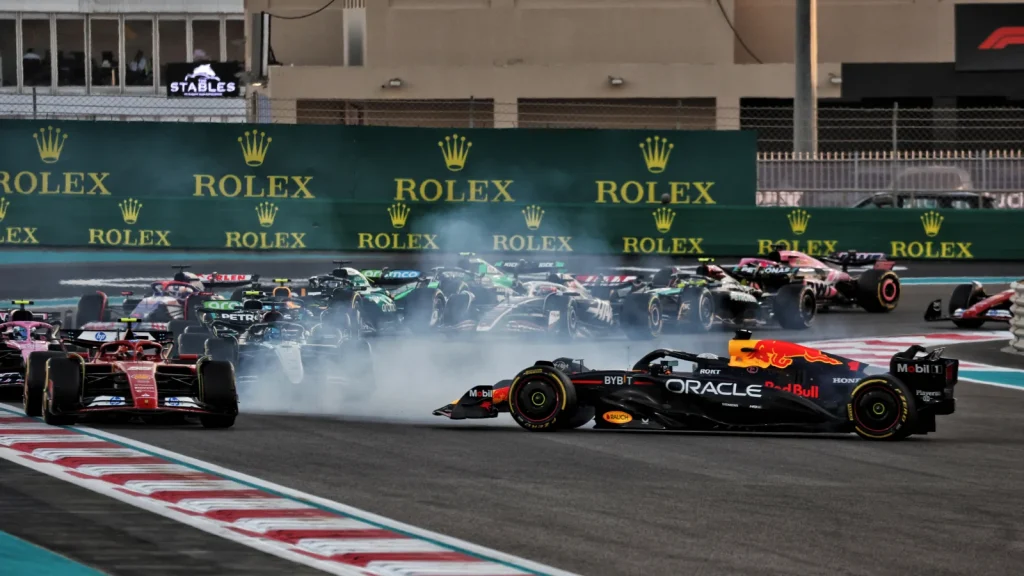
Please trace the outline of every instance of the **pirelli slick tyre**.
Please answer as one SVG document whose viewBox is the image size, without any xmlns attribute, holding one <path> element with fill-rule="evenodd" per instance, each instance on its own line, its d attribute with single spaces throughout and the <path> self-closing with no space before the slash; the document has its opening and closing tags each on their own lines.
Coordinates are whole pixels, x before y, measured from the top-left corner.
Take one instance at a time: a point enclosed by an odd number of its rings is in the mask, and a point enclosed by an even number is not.
<svg viewBox="0 0 1024 576">
<path fill-rule="evenodd" d="M 57 357 L 47 360 L 45 371 L 47 384 L 44 390 L 42 415 L 45 422 L 51 425 L 70 425 L 75 423 L 76 417 L 65 413 L 74 411 L 81 407 L 82 383 L 82 366 L 78 361 L 65 357 Z"/>
<path fill-rule="evenodd" d="M 916 428 L 918 416 L 913 394 L 906 385 L 888 374 L 865 377 L 854 388 L 848 408 L 848 416 L 853 423 L 855 432 L 863 438 L 871 440 L 899 440 L 910 436 Z"/>
<path fill-rule="evenodd" d="M 715 313 L 715 302 L 711 292 L 705 287 L 690 287 L 685 289 L 682 294 L 683 303 L 688 304 L 688 310 L 683 313 L 683 306 L 680 306 L 680 313 L 686 316 L 679 319 L 687 329 L 697 332 L 709 332 L 714 325 Z"/>
<path fill-rule="evenodd" d="M 46 371 L 47 361 L 53 358 L 67 357 L 63 352 L 47 351 L 48 352 L 39 351 L 30 353 L 26 366 L 23 394 L 23 408 L 27 416 L 36 417 L 42 416 L 43 398 L 47 380 Z"/>
<path fill-rule="evenodd" d="M 810 328 L 812 324 L 817 311 L 817 303 L 814 291 L 811 287 L 800 283 L 791 283 L 781 287 L 775 296 L 773 303 L 773 313 L 780 326 L 786 329 L 801 330 Z"/>
<path fill-rule="evenodd" d="M 661 336 L 664 326 L 664 321 L 662 304 L 657 294 L 645 292 L 635 292 L 627 295 L 623 303 L 620 315 L 620 322 L 627 337 L 632 340 L 652 340 Z"/>
<path fill-rule="evenodd" d="M 888 313 L 896 308 L 900 299 L 901 289 L 899 277 L 890 270 L 870 269 L 863 273 L 857 280 L 857 302 L 864 310 L 874 313 Z"/>
<path fill-rule="evenodd" d="M 235 374 L 231 364 L 223 361 L 207 360 L 198 365 L 199 378 L 198 395 L 200 399 L 209 409 L 220 413 L 214 414 L 205 414 L 200 416 L 200 422 L 204 428 L 229 428 L 233 426 L 238 412 L 238 398 L 235 383 Z"/>
<path fill-rule="evenodd" d="M 238 356 L 237 340 L 233 338 L 208 338 L 204 344 L 204 355 L 212 360 L 229 362 L 236 365 Z"/>
<path fill-rule="evenodd" d="M 516 423 L 525 429 L 532 431 L 554 431 L 567 426 L 562 424 L 563 420 L 569 422 L 577 412 L 577 397 L 571 379 L 559 370 L 550 366 L 534 366 L 520 372 L 511 382 L 508 393 L 508 401 L 509 411 Z"/>
<path fill-rule="evenodd" d="M 428 333 L 439 327 L 442 323 L 446 300 L 441 290 L 427 287 L 419 287 L 413 289 L 409 294 L 403 297 L 404 303 L 404 309 L 403 324 L 415 333 L 420 334 Z"/>
<path fill-rule="evenodd" d="M 192 355 L 203 356 L 205 353 L 205 345 L 207 340 L 211 338 L 211 334 L 201 333 L 190 333 L 186 332 L 177 338 L 175 352 L 178 357 L 182 355 Z"/>
<path fill-rule="evenodd" d="M 975 304 L 985 298 L 984 292 L 977 289 L 974 284 L 960 284 L 955 287 L 950 297 L 948 305 L 948 313 L 950 317 L 958 309 L 967 309 Z M 967 329 L 973 329 L 981 327 L 985 323 L 985 318 L 968 318 L 966 319 L 953 319 L 952 321 L 956 327 Z"/>
<path fill-rule="evenodd" d="M 576 300 L 569 296 L 558 294 L 553 294 L 546 297 L 544 304 L 544 310 L 548 319 L 548 328 L 551 334 L 562 340 L 573 340 L 579 335 L 579 313 Z"/>
</svg>

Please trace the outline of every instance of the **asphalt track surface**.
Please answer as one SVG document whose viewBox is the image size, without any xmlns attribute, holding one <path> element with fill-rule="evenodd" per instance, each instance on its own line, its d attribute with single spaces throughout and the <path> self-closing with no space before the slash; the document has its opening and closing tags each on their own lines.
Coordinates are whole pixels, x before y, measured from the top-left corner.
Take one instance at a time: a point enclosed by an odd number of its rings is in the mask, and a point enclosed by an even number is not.
<svg viewBox="0 0 1024 576">
<path fill-rule="evenodd" d="M 898 443 L 871 443 L 847 436 L 621 433 L 586 430 L 533 435 L 505 422 L 447 422 L 427 415 L 474 384 L 491 383 L 540 358 L 565 355 L 583 358 L 592 365 L 616 365 L 625 359 L 623 342 L 594 343 L 556 352 L 538 345 L 443 343 L 379 341 L 375 351 L 385 366 L 380 396 L 370 412 L 342 411 L 343 416 L 245 415 L 231 431 L 108 425 L 109 431 L 402 521 L 585 575 L 742 575 L 809 574 L 878 575 L 1016 574 L 1024 564 L 1024 494 L 1024 394 L 1016 390 L 960 383 L 957 414 L 940 419 L 938 433 Z M 255 574 L 261 562 L 267 573 L 305 574 L 299 565 L 275 571 L 278 560 L 113 502 L 104 503 L 67 485 L 50 487 L 27 470 L 0 489 L 17 495 L 0 501 L 4 514 L 24 497 L 55 513 L 21 515 L 18 524 L 36 526 L 19 534 L 0 519 L 0 529 L 52 548 L 59 539 L 64 553 L 114 574 L 134 574 L 141 563 L 178 567 L 177 573 Z M 796 334 L 780 330 L 762 331 L 760 335 L 803 340 L 950 331 L 953 327 L 923 323 L 921 316 L 929 300 L 948 296 L 951 286 L 905 286 L 900 308 L 885 316 L 840 312 L 819 316 L 814 330 Z M 95 544 L 68 538 L 68 531 L 85 531 L 99 524 L 123 538 L 160 534 L 159 546 L 117 546 L 105 555 L 83 556 Z M 947 356 L 992 363 L 1004 357 L 998 342 L 947 348 Z M 722 353 L 728 332 L 702 338 L 668 337 L 660 345 Z M 1018 274 L 1024 267 L 973 267 L 929 270 L 926 275 Z M 118 276 L 147 275 L 135 266 L 111 268 Z M 107 505 L 113 518 L 85 514 L 89 507 Z M 223 560 L 207 573 L 194 567 L 213 557 Z M 365 421 L 374 415 L 391 415 L 400 422 Z M 86 278 L 111 277 L 97 265 Z M 294 267 L 267 273 L 300 276 Z M 302 263 L 322 272 L 328 264 Z M 907 277 L 927 267 L 910 265 Z"/>
</svg>

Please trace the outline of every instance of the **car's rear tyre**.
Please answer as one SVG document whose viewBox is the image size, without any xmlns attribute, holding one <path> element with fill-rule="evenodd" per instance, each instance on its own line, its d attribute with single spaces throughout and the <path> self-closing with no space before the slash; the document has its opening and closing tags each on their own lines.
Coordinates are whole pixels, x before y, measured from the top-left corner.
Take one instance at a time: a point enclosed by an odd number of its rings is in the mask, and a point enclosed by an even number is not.
<svg viewBox="0 0 1024 576">
<path fill-rule="evenodd" d="M 950 297 L 948 305 L 948 313 L 950 317 L 958 309 L 967 309 L 985 298 L 984 292 L 978 289 L 976 285 L 972 284 L 960 284 L 955 287 Z M 973 329 L 981 327 L 986 320 L 982 318 L 969 318 L 967 319 L 953 319 L 952 321 L 956 327 L 967 329 Z"/>
<path fill-rule="evenodd" d="M 644 292 L 628 293 L 623 303 L 620 315 L 620 322 L 627 337 L 632 340 L 652 340 L 661 336 L 664 326 L 663 308 L 660 299 L 657 294 Z"/>
<path fill-rule="evenodd" d="M 206 326 L 200 325 L 197 323 L 190 323 L 184 327 L 184 334 L 199 334 L 208 335 L 212 334 L 212 330 Z"/>
<path fill-rule="evenodd" d="M 208 409 L 218 413 L 201 415 L 200 421 L 204 428 L 227 428 L 233 426 L 238 410 L 238 400 L 235 382 L 235 374 L 232 365 L 227 362 L 212 360 L 205 360 L 199 367 L 199 385 L 198 396 Z"/>
<path fill-rule="evenodd" d="M 545 298 L 544 309 L 548 319 L 548 331 L 561 340 L 573 340 L 579 335 L 579 314 L 576 300 L 568 295 L 554 294 Z M 554 322 L 551 321 L 553 315 L 557 315 Z"/>
<path fill-rule="evenodd" d="M 711 330 L 714 324 L 715 314 L 715 303 L 711 291 L 704 287 L 692 287 L 684 289 L 682 296 L 683 302 L 689 305 L 683 325 L 690 330 L 698 332 L 707 332 Z"/>
<path fill-rule="evenodd" d="M 461 323 L 472 319 L 472 307 L 474 299 L 473 293 L 467 291 L 463 291 L 454 294 L 447 298 L 443 314 L 443 324 L 447 326 L 455 326 Z"/>
<path fill-rule="evenodd" d="M 197 325 L 199 324 L 195 321 L 180 319 L 175 319 L 168 323 L 168 331 L 171 332 L 172 338 L 172 356 L 176 357 L 179 353 L 178 348 L 178 340 L 181 335 L 185 333 L 188 327 Z"/>
<path fill-rule="evenodd" d="M 207 340 L 210 339 L 210 334 L 205 334 L 185 333 L 178 337 L 176 345 L 176 350 L 179 357 L 182 355 L 194 355 L 201 356 L 205 355 L 206 348 L 205 345 Z"/>
<path fill-rule="evenodd" d="M 105 320 L 107 315 L 107 297 L 102 291 L 83 295 L 78 302 L 75 318 L 75 326 L 80 327 L 89 322 L 100 322 Z"/>
<path fill-rule="evenodd" d="M 51 358 L 46 362 L 45 375 L 47 384 L 44 390 L 42 415 L 45 423 L 52 425 L 69 425 L 74 424 L 76 420 L 75 416 L 65 413 L 74 411 L 81 407 L 82 383 L 82 366 L 78 361 L 64 357 Z"/>
<path fill-rule="evenodd" d="M 571 421 L 573 415 L 577 413 L 577 396 L 571 380 L 565 374 L 553 367 L 541 365 L 529 368 L 522 371 L 513 379 L 509 387 L 508 398 L 509 411 L 515 421 L 523 428 L 532 431 L 553 431 L 560 428 L 562 419 Z"/>
<path fill-rule="evenodd" d="M 898 276 L 890 270 L 870 269 L 857 278 L 857 302 L 864 310 L 874 313 L 888 313 L 897 307 L 901 293 L 901 284 Z"/>
<path fill-rule="evenodd" d="M 438 286 L 439 289 L 446 298 L 450 298 L 455 295 L 460 293 L 469 291 L 469 288 L 465 281 L 458 278 L 445 278 L 439 281 Z"/>
<path fill-rule="evenodd" d="M 23 408 L 27 416 L 36 417 L 42 416 L 43 398 L 47 380 L 46 369 L 48 360 L 56 358 L 67 358 L 63 352 L 39 351 L 30 353 L 26 366 L 23 393 Z"/>
<path fill-rule="evenodd" d="M 849 413 L 853 420 L 856 433 L 863 438 L 873 440 L 899 440 L 911 435 L 917 424 L 917 413 L 913 395 L 907 386 L 892 376 L 883 374 L 864 378 L 856 386 L 851 394 Z"/>
<path fill-rule="evenodd" d="M 232 338 L 208 338 L 204 344 L 204 355 L 212 360 L 219 361 L 229 362 L 233 364 L 237 363 L 237 358 L 238 352 L 236 340 Z"/>
<path fill-rule="evenodd" d="M 816 298 L 812 287 L 798 283 L 792 283 L 782 286 L 776 294 L 773 304 L 773 312 L 776 319 L 782 328 L 794 330 L 804 330 L 810 328 L 816 314 Z"/>
<path fill-rule="evenodd" d="M 440 326 L 443 320 L 445 305 L 445 297 L 441 290 L 435 288 L 419 287 L 414 289 L 404 297 L 404 313 L 403 324 L 415 333 L 421 334 L 428 333 Z"/>
</svg>

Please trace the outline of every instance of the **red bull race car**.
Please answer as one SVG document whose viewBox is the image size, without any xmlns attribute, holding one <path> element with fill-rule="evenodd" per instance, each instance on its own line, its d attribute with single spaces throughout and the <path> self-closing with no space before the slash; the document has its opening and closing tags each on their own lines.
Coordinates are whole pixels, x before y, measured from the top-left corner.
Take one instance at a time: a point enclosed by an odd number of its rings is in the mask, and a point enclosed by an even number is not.
<svg viewBox="0 0 1024 576">
<path fill-rule="evenodd" d="M 931 302 L 925 312 L 924 319 L 928 321 L 952 321 L 955 326 L 966 329 L 978 328 L 990 321 L 1008 323 L 1012 320 L 1013 315 L 1010 309 L 1013 303 L 1014 289 L 1007 289 L 993 295 L 988 295 L 980 282 L 972 282 L 967 284 L 962 284 L 955 287 L 950 296 L 946 315 L 942 311 L 942 299 L 937 299 Z"/>
<path fill-rule="evenodd" d="M 540 361 L 511 378 L 490 386 L 474 386 L 458 400 L 434 411 L 435 415 L 457 420 L 495 417 L 508 412 L 521 427 L 534 432 L 576 428 L 595 420 L 595 428 L 665 430 L 854 433 L 869 440 L 895 440 L 936 431 L 936 417 L 955 412 L 954 388 L 958 378 L 959 360 L 943 358 L 941 349 L 929 352 L 917 344 L 892 356 L 888 373 L 868 374 L 864 364 L 804 346 L 778 340 L 753 340 L 749 331 L 741 330 L 729 344 L 729 357 L 657 349 L 640 358 L 630 370 L 594 370 L 579 360 L 561 358 L 554 361 Z M 674 370 L 680 361 L 692 363 L 692 370 L 682 372 Z"/>
</svg>

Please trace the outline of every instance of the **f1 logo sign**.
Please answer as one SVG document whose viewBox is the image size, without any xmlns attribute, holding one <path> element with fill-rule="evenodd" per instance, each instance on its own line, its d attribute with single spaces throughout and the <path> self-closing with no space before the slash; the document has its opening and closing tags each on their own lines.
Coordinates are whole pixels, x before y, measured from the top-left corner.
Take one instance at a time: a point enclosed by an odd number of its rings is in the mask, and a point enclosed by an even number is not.
<svg viewBox="0 0 1024 576">
<path fill-rule="evenodd" d="M 997 29 L 988 36 L 978 47 L 979 50 L 1001 50 L 1012 45 L 1024 45 L 1024 27 L 1012 26 L 1005 26 Z"/>
</svg>

